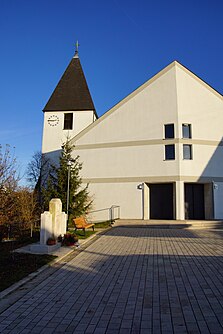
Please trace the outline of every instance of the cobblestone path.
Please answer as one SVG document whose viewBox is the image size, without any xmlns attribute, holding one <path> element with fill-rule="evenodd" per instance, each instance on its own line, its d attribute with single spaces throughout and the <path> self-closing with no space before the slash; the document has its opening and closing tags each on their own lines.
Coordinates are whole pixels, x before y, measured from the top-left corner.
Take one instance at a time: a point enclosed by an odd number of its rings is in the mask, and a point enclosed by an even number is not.
<svg viewBox="0 0 223 334">
<path fill-rule="evenodd" d="M 0 333 L 70 333 L 119 334 L 132 333 L 138 334 L 177 333 L 210 333 L 217 334 L 223 333 L 223 245 L 222 241 L 223 231 L 215 231 L 172 229 L 153 229 L 143 226 L 123 226 L 113 228 L 103 235 L 72 259 L 57 270 L 45 274 L 44 279 L 37 278 L 32 281 L 32 287 L 11 306 L 4 310 L 0 315 Z"/>
</svg>

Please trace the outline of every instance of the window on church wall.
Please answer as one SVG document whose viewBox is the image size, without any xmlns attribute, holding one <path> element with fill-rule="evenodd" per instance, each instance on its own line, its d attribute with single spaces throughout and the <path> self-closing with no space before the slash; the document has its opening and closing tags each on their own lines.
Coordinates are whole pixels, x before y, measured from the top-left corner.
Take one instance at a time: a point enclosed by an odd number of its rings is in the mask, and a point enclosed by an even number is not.
<svg viewBox="0 0 223 334">
<path fill-rule="evenodd" d="M 73 128 L 73 113 L 65 113 L 64 116 L 64 130 L 72 130 Z"/>
<path fill-rule="evenodd" d="M 191 124 L 182 124 L 182 137 L 185 138 L 192 138 L 191 133 Z"/>
<path fill-rule="evenodd" d="M 164 125 L 165 135 L 165 139 L 169 139 L 174 138 L 174 124 L 166 124 Z"/>
<path fill-rule="evenodd" d="M 175 160 L 175 145 L 173 144 L 171 145 L 165 145 L 165 160 Z"/>
<path fill-rule="evenodd" d="M 192 160 L 192 145 L 186 144 L 184 144 L 183 147 L 183 159 L 186 160 Z"/>
</svg>

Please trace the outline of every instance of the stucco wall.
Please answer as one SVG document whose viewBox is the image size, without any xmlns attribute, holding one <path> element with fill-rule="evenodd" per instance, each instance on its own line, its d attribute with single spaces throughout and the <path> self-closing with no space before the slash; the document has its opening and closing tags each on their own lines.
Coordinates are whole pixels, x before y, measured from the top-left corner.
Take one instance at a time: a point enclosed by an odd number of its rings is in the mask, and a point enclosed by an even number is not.
<svg viewBox="0 0 223 334">
<path fill-rule="evenodd" d="M 93 200 L 93 210 L 97 210 L 106 209 L 110 208 L 112 205 L 116 205 L 120 206 L 120 218 L 131 219 L 142 219 L 142 195 L 141 190 L 137 189 L 138 182 L 131 182 L 129 183 L 99 183 L 95 184 L 93 183 L 89 185 L 89 189 L 91 196 Z M 89 215 L 92 220 L 105 220 L 109 219 L 109 210 L 104 210 L 102 211 L 98 211 Z"/>
<path fill-rule="evenodd" d="M 45 112 L 44 115 L 43 137 L 42 142 L 42 153 L 46 153 L 56 151 L 61 149 L 62 144 L 66 141 L 67 137 L 72 138 L 93 122 L 95 119 L 93 111 L 75 111 L 77 112 L 70 111 L 66 111 L 66 113 L 73 113 L 73 130 L 63 130 L 64 122 L 64 112 L 57 112 Z M 52 115 L 56 115 L 59 119 L 58 124 L 54 126 L 50 126 L 47 121 Z"/>
<path fill-rule="evenodd" d="M 78 155 L 83 163 L 82 176 L 84 181 L 90 183 L 90 192 L 94 199 L 95 209 L 101 209 L 115 205 L 121 205 L 121 218 L 142 218 L 142 204 L 141 193 L 137 188 L 137 184 L 144 182 L 151 183 L 176 182 L 176 217 L 184 220 L 184 182 L 198 182 L 211 184 L 212 180 L 222 182 L 223 159 L 222 148 L 223 100 L 220 95 L 187 70 L 177 63 L 172 63 L 166 68 L 123 100 L 95 122 L 72 139 L 75 148 L 73 152 L 74 156 Z M 49 130 L 46 139 L 47 144 L 45 150 L 52 150 L 60 144 L 64 134 L 62 129 L 54 136 L 54 129 Z M 215 218 L 223 216 L 221 201 L 221 185 L 215 195 Z M 165 162 L 164 151 L 166 144 L 175 144 L 175 160 Z M 164 139 L 164 124 L 174 123 L 175 129 L 175 139 Z M 192 131 L 192 139 L 182 139 L 182 123 L 191 123 Z M 183 143 L 192 145 L 193 160 L 183 160 Z M 79 129 L 74 128 L 75 133 L 88 124 L 86 119 L 82 119 L 81 115 L 75 114 L 76 121 L 81 125 Z M 92 122 L 92 116 L 89 115 L 89 122 Z"/>
<path fill-rule="evenodd" d="M 214 196 L 214 215 L 215 219 L 223 219 L 223 182 L 214 182 L 214 190 L 213 188 Z"/>
<path fill-rule="evenodd" d="M 158 139 L 163 138 L 163 124 L 176 122 L 177 118 L 176 82 L 175 73 L 175 69 L 173 66 L 168 72 L 164 71 L 164 74 L 160 76 L 155 80 L 150 83 L 146 83 L 118 104 L 95 122 L 95 126 L 92 126 L 82 137 L 73 139 L 77 145 L 118 142 L 139 140 Z"/>
<path fill-rule="evenodd" d="M 182 145 L 180 150 L 181 154 L 181 159 L 179 159 L 180 163 L 180 172 L 181 176 L 192 176 L 200 178 L 201 177 L 222 177 L 223 165 L 223 146 L 206 145 L 202 145 L 196 144 L 192 142 L 192 150 L 193 160 L 183 160 L 183 149 Z"/>
<path fill-rule="evenodd" d="M 75 150 L 76 155 L 80 155 L 80 159 L 83 163 L 83 168 L 81 173 L 83 178 L 89 181 L 93 179 L 114 178 L 130 178 L 134 177 L 143 178 L 162 176 L 167 176 L 178 175 L 178 165 L 176 160 L 164 161 L 164 149 L 163 145 L 151 145 L 147 146 L 138 146 L 124 147 L 108 148 Z"/>
<path fill-rule="evenodd" d="M 142 210 L 141 197 L 130 185 L 134 184 L 134 187 L 141 182 L 176 182 L 176 218 L 184 219 L 184 182 L 204 182 L 202 178 L 209 183 L 215 178 L 221 178 L 223 167 L 222 137 L 223 109 L 222 98 L 213 90 L 180 65 L 175 63 L 165 69 L 118 104 L 87 129 L 73 139 L 76 148 L 73 154 L 80 155 L 80 159 L 83 163 L 82 176 L 85 182 L 90 182 L 90 188 L 96 198 L 95 207 L 101 208 L 115 204 L 121 205 L 122 218 L 141 218 Z M 166 144 L 175 144 L 175 160 L 165 162 L 164 151 Z M 164 140 L 164 124 L 174 123 L 175 129 L 175 139 Z M 192 131 L 192 139 L 182 139 L 182 123 L 191 123 Z M 193 160 L 183 160 L 183 143 L 192 145 Z M 216 215 L 221 215 L 219 199 L 216 199 L 215 208 Z"/>
<path fill-rule="evenodd" d="M 223 98 L 203 82 L 197 78 L 191 73 L 189 73 L 179 65 L 176 68 L 177 92 L 178 118 L 178 122 L 180 136 L 178 137 L 182 138 L 182 133 L 181 129 L 182 123 L 188 123 L 192 124 L 192 138 L 195 139 L 208 140 L 221 141 L 223 133 L 221 125 L 223 121 Z"/>
</svg>

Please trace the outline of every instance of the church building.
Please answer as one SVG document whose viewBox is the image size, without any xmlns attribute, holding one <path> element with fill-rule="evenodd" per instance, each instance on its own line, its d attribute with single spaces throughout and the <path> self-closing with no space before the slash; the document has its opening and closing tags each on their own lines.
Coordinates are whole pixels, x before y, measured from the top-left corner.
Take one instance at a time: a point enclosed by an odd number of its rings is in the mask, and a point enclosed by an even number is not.
<svg viewBox="0 0 223 334">
<path fill-rule="evenodd" d="M 178 62 L 174 61 L 130 94 L 102 116 L 98 118 L 86 81 L 77 51 L 44 108 L 44 120 L 42 153 L 53 159 L 58 158 L 62 143 L 69 137 L 74 145 L 73 156 L 79 155 L 83 166 L 81 173 L 83 184 L 89 184 L 89 191 L 92 198 L 95 212 L 91 218 L 95 220 L 108 219 L 108 208 L 118 207 L 120 218 L 125 219 L 153 219 L 202 220 L 223 219 L 223 96 Z"/>
</svg>

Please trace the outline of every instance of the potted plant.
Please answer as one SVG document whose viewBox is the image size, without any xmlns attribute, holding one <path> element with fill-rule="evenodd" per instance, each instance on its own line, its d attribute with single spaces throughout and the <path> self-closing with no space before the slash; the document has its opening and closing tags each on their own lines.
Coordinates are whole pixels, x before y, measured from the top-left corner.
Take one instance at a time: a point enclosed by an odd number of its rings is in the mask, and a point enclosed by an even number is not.
<svg viewBox="0 0 223 334">
<path fill-rule="evenodd" d="M 62 243 L 63 239 L 62 235 L 59 235 L 57 239 L 58 242 Z"/>
<path fill-rule="evenodd" d="M 47 245 L 49 246 L 57 244 L 56 243 L 56 239 L 53 237 L 51 237 L 47 239 Z"/>
</svg>

